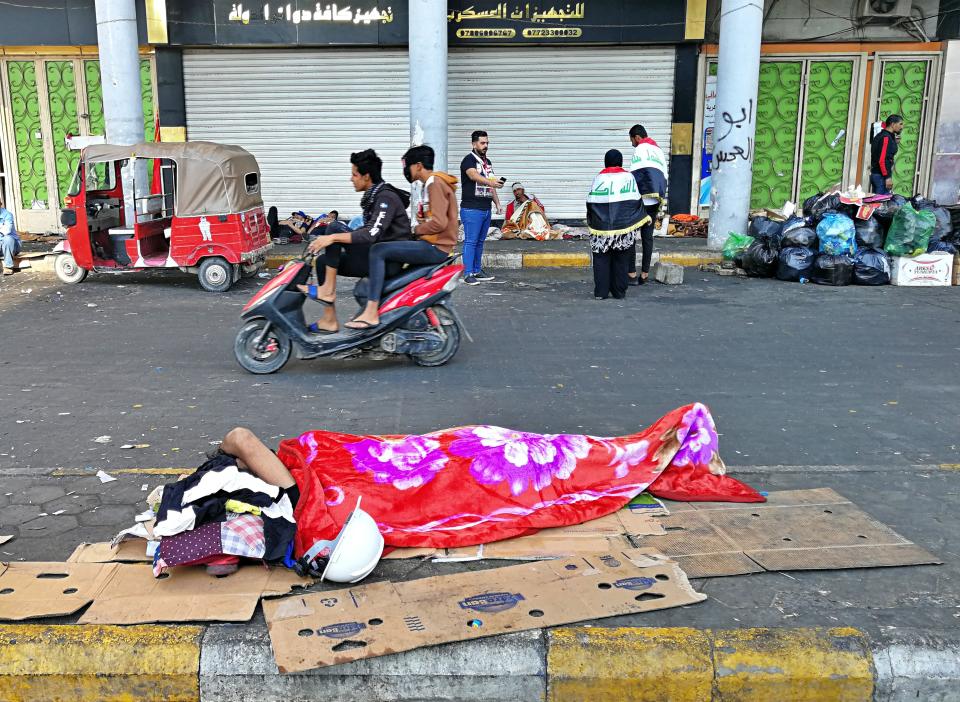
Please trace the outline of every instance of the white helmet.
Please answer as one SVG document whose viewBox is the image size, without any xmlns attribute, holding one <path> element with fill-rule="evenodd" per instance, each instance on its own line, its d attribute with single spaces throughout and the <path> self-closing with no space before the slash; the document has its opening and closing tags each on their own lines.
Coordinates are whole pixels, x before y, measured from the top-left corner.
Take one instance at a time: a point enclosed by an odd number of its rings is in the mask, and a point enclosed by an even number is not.
<svg viewBox="0 0 960 702">
<path fill-rule="evenodd" d="M 359 507 L 362 498 L 358 498 L 357 504 L 341 531 L 331 545 L 331 554 L 321 577 L 321 581 L 325 580 L 344 583 L 355 583 L 367 577 L 379 561 L 384 549 L 384 540 L 373 518 Z"/>
</svg>

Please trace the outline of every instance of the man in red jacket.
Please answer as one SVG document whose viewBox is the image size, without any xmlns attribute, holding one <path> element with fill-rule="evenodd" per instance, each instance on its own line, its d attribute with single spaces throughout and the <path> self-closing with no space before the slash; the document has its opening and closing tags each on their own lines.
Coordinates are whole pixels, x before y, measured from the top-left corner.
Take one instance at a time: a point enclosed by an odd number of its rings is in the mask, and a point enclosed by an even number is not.
<svg viewBox="0 0 960 702">
<path fill-rule="evenodd" d="M 870 181 L 873 192 L 877 194 L 887 194 L 892 192 L 894 160 L 898 150 L 897 136 L 902 132 L 904 125 L 903 117 L 892 113 L 881 126 L 881 130 L 874 136 L 871 142 L 871 170 Z"/>
</svg>

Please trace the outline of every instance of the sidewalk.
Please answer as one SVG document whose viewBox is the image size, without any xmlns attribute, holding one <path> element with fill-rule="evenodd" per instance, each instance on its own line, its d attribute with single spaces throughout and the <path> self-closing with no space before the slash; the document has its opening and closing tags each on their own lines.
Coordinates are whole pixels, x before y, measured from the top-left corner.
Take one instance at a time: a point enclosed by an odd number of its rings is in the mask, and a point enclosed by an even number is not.
<svg viewBox="0 0 960 702">
<path fill-rule="evenodd" d="M 588 242 L 583 240 L 534 241 L 529 240 L 499 240 L 486 242 L 481 266 L 486 269 L 515 269 L 537 267 L 576 267 L 583 268 L 591 266 L 591 255 Z M 698 266 L 702 264 L 722 262 L 720 252 L 708 251 L 705 238 L 695 238 L 657 237 L 654 241 L 653 262 L 659 261 L 686 266 Z M 269 268 L 275 268 L 299 255 L 303 249 L 303 245 L 289 244 L 282 246 L 275 246 L 268 255 L 267 262 Z M 638 264 L 641 255 L 638 250 Z"/>
</svg>

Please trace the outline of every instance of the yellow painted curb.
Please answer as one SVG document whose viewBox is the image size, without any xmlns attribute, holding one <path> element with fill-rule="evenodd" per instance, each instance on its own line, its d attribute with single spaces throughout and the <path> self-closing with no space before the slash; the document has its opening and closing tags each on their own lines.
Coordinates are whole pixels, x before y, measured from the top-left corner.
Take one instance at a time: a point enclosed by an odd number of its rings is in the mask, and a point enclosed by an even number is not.
<svg viewBox="0 0 960 702">
<path fill-rule="evenodd" d="M 843 700 L 847 702 L 868 702 L 873 699 L 874 682 L 870 648 L 863 634 L 854 628 L 814 629 L 746 629 L 714 632 L 714 661 L 716 673 L 718 698 L 724 700 L 749 700 L 777 702 L 812 702 L 824 700 Z"/>
<path fill-rule="evenodd" d="M 547 676 L 549 702 L 569 702 L 591 699 L 631 702 L 702 702 L 713 699 L 728 702 L 818 702 L 822 700 L 871 701 L 874 691 L 872 656 L 864 634 L 854 628 L 830 629 L 811 628 L 779 629 L 698 630 L 687 628 L 559 628 L 548 632 Z"/>
<path fill-rule="evenodd" d="M 531 267 L 587 267 L 591 265 L 591 255 L 587 253 L 522 253 L 522 267 L 526 268 Z"/>
<path fill-rule="evenodd" d="M 598 700 L 625 702 L 702 702 L 711 698 L 713 678 L 711 643 L 706 632 L 688 628 L 562 628 L 549 631 L 547 663 L 548 679 L 548 700 L 555 702 Z"/>
<path fill-rule="evenodd" d="M 661 254 L 659 260 L 664 263 L 669 263 L 687 267 L 695 267 L 700 265 L 713 263 L 718 264 L 722 263 L 722 256 L 720 253 L 714 254 L 689 254 L 681 253 L 667 252 Z"/>
<path fill-rule="evenodd" d="M 0 627 L 0 701 L 14 702 L 43 700 L 49 702 L 194 702 L 200 700 L 199 681 L 200 644 L 203 628 L 194 626 L 156 626 L 5 625 Z"/>
<path fill-rule="evenodd" d="M 275 256 L 267 256 L 265 260 L 265 264 L 267 268 L 276 269 L 294 259 L 296 257 L 292 255 L 277 255 Z"/>
</svg>

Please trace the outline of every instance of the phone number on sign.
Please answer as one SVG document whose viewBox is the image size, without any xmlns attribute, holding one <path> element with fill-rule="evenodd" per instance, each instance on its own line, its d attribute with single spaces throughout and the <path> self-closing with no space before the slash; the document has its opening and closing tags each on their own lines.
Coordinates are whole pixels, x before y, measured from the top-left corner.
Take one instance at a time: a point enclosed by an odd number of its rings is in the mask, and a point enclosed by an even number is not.
<svg viewBox="0 0 960 702">
<path fill-rule="evenodd" d="M 582 36 L 582 29 L 578 28 L 536 28 L 534 29 L 524 29 L 521 35 L 525 38 L 551 38 L 578 37 Z"/>
</svg>

